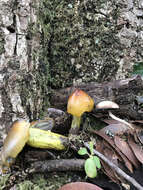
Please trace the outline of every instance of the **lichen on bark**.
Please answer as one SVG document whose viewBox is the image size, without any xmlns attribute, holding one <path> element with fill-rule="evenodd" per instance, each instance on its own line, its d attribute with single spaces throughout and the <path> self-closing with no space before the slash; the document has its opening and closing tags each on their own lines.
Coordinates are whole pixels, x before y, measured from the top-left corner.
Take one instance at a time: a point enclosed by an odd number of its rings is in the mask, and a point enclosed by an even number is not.
<svg viewBox="0 0 143 190">
<path fill-rule="evenodd" d="M 61 0 L 51 1 L 42 0 L 40 6 L 40 11 L 41 23 L 44 39 L 43 37 L 44 42 L 45 54 L 48 58 L 49 67 L 51 75 L 51 85 L 55 88 L 59 88 L 82 82 L 99 81 L 110 80 L 128 77 L 132 69 L 134 63 L 142 59 L 141 50 L 138 45 L 142 40 L 141 34 L 142 18 L 142 4 L 137 1 L 133 2 L 132 0 L 124 1 L 108 1 L 103 0 L 95 1 L 90 0 L 88 1 L 84 0 L 68 1 Z"/>
<path fill-rule="evenodd" d="M 37 13 L 39 1 L 25 0 L 6 0 L 8 1 L 2 0 L 0 3 L 0 7 L 3 7 L 0 11 L 0 33 L 1 37 L 0 44 L 0 84 L 0 128 L 2 132 L 2 138 L 4 135 L 5 129 L 9 128 L 11 123 L 15 120 L 20 118 L 33 120 L 34 119 L 39 118 L 45 107 L 49 105 L 48 97 L 47 96 L 49 92 L 48 90 L 49 88 L 47 82 L 47 76 L 41 68 L 42 63 L 39 60 L 39 55 L 42 48 L 40 42 L 40 34 L 38 26 L 37 17 Z"/>
<path fill-rule="evenodd" d="M 45 51 L 49 62 L 52 81 L 52 86 L 56 88 L 68 86 L 74 83 L 79 82 L 83 82 L 107 80 L 114 78 L 119 66 L 119 61 L 122 54 L 123 46 L 117 36 L 117 29 L 116 25 L 118 17 L 119 11 L 117 2 L 111 3 L 111 2 L 106 5 L 106 2 L 101 0 L 97 2 L 89 1 L 79 1 L 77 0 L 72 2 L 68 1 L 45 1 L 47 0 L 41 2 L 41 11 L 40 15 L 41 19 L 44 37 Z M 105 5 L 106 9 L 104 11 Z"/>
</svg>

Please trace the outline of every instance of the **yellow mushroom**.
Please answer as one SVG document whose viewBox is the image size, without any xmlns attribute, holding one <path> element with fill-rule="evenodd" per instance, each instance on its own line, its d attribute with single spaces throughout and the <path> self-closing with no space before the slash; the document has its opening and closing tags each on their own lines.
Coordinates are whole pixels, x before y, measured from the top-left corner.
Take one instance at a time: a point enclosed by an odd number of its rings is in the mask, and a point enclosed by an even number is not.
<svg viewBox="0 0 143 190">
<path fill-rule="evenodd" d="M 68 142 L 68 138 L 62 135 L 58 134 L 52 132 L 47 130 L 47 131 L 36 128 L 29 128 L 29 138 L 27 142 L 28 145 L 36 148 L 43 148 L 52 149 L 61 150 L 65 149 L 66 145 L 67 147 Z"/>
<path fill-rule="evenodd" d="M 11 166 L 17 156 L 21 151 L 25 145 L 29 137 L 29 129 L 30 123 L 24 120 L 21 120 L 14 122 L 9 132 L 8 133 L 7 137 L 5 138 L 1 153 L 1 161 L 0 166 L 3 173 Z"/>
<path fill-rule="evenodd" d="M 34 122 L 30 123 L 25 121 L 26 120 L 20 120 L 13 123 L 11 128 L 6 138 L 5 138 L 0 157 L 0 165 L 1 173 L 5 173 L 14 162 L 17 156 L 22 150 L 26 143 L 31 146 L 37 148 L 43 148 L 61 150 L 65 149 L 68 143 L 68 138 L 62 135 L 54 133 L 47 129 L 48 122 L 42 120 L 41 122 Z M 44 130 L 38 129 L 41 128 L 45 128 L 46 125 L 46 130 Z M 38 128 L 34 128 L 34 126 L 37 126 Z"/>
<path fill-rule="evenodd" d="M 94 101 L 88 94 L 83 91 L 79 89 L 76 89 L 70 96 L 68 100 L 67 108 L 67 112 L 73 115 L 73 118 L 71 128 L 69 134 L 77 134 L 78 131 L 80 126 L 81 118 L 81 117 L 84 112 L 88 112 L 92 111 L 92 110 L 94 106 Z"/>
</svg>

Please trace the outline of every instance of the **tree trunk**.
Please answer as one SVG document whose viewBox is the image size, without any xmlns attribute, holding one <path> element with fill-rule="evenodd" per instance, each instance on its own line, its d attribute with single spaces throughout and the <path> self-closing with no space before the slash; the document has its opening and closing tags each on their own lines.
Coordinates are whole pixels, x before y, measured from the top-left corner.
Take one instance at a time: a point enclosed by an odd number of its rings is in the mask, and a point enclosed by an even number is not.
<svg viewBox="0 0 143 190">
<path fill-rule="evenodd" d="M 39 1 L 25 0 L 0 0 L 0 33 L 1 37 L 0 46 L 1 50 L 0 55 L 0 123 L 1 129 L 5 129 L 9 128 L 12 121 L 22 118 L 23 119 L 33 119 L 39 117 L 40 111 L 43 107 L 43 99 L 45 95 L 45 90 L 41 84 L 45 81 L 43 75 L 40 70 L 38 54 L 40 46 L 40 35 L 37 22 L 37 13 L 39 5 Z M 35 52 L 37 53 L 35 56 Z"/>
</svg>

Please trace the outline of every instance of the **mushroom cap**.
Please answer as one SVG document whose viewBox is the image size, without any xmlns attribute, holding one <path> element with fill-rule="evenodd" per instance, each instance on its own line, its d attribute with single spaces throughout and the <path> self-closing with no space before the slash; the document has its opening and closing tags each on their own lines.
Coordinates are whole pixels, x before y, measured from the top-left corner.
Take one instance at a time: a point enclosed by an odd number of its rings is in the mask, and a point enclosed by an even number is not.
<svg viewBox="0 0 143 190">
<path fill-rule="evenodd" d="M 69 183 L 64 185 L 60 188 L 57 190 L 104 190 L 99 187 L 93 184 L 85 182 L 72 182 L 74 183 Z"/>
<path fill-rule="evenodd" d="M 83 91 L 79 89 L 76 89 L 70 96 L 68 100 L 67 111 L 69 113 L 75 116 L 80 117 L 84 112 L 88 112 L 92 111 L 92 110 L 94 106 L 94 101 L 88 94 Z"/>
<path fill-rule="evenodd" d="M 110 101 L 101 101 L 103 102 L 99 102 L 96 106 L 97 109 L 115 109 L 119 108 L 119 105 L 114 102 Z"/>
<path fill-rule="evenodd" d="M 16 158 L 16 157 L 18 154 L 23 148 L 27 141 L 29 137 L 29 126 L 30 126 L 29 122 L 28 122 L 24 120 L 21 120 L 14 122 L 12 126 L 12 127 L 8 133 L 7 137 L 5 138 L 4 143 L 2 150 L 2 158 L 3 162 L 7 160 L 7 158 Z"/>
</svg>

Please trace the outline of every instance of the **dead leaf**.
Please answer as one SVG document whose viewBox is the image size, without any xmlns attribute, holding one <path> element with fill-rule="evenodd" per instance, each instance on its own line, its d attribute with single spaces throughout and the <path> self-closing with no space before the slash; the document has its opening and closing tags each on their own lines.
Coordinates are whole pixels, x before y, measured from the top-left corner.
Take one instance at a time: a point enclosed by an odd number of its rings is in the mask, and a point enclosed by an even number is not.
<svg viewBox="0 0 143 190">
<path fill-rule="evenodd" d="M 112 147 L 104 140 L 102 140 L 102 144 L 100 140 L 100 146 L 97 146 L 96 149 L 104 155 L 112 162 L 118 166 L 118 157 L 117 157 L 114 155 L 115 151 L 113 151 Z M 113 169 L 107 165 L 104 161 L 101 160 L 102 165 L 102 169 L 105 174 L 114 182 L 118 184 L 120 183 L 120 181 L 116 176 Z"/>
<path fill-rule="evenodd" d="M 129 146 L 128 143 L 121 138 L 117 136 L 115 136 L 114 139 L 115 144 L 121 151 L 131 162 L 137 169 L 139 167 L 139 163 L 137 159 Z"/>
<path fill-rule="evenodd" d="M 130 136 L 128 140 L 129 145 L 134 153 L 137 159 L 143 164 L 143 147 L 138 145 L 135 143 L 134 142 L 132 137 Z"/>
<path fill-rule="evenodd" d="M 139 131 L 138 133 L 137 131 L 137 136 L 141 144 L 142 143 L 143 145 L 143 131 Z"/>
<path fill-rule="evenodd" d="M 119 167 L 118 164 L 118 160 L 120 160 L 120 158 L 118 155 L 117 157 L 116 150 L 114 150 L 104 139 L 103 141 L 103 147 L 102 151 L 105 156 L 112 162 Z"/>
<path fill-rule="evenodd" d="M 120 181 L 116 176 L 113 171 L 106 163 L 101 160 L 102 166 L 104 168 L 103 172 L 114 182 L 118 184 L 120 184 Z"/>
<path fill-rule="evenodd" d="M 132 174 L 133 172 L 133 168 L 131 163 L 127 157 L 123 154 L 117 146 L 115 146 L 115 144 L 113 140 L 109 137 L 106 135 L 101 131 L 92 130 L 92 132 L 96 134 L 97 135 L 98 135 L 108 142 L 114 149 L 118 154 L 120 160 L 123 160 L 126 166 L 129 170 Z"/>
<path fill-rule="evenodd" d="M 122 123 L 117 123 L 115 124 L 111 124 L 107 126 L 100 130 L 101 131 L 105 133 L 105 134 L 109 131 L 110 132 L 114 135 L 119 135 L 124 133 L 127 132 L 128 128 L 129 130 L 128 126 Z"/>
<path fill-rule="evenodd" d="M 119 121 L 111 119 L 105 119 L 101 120 L 108 124 L 110 125 L 111 124 L 119 124 Z"/>
<path fill-rule="evenodd" d="M 135 121 L 129 121 L 132 123 L 136 123 L 134 124 L 140 123 L 138 124 L 143 124 L 143 120 L 133 120 Z"/>
</svg>

